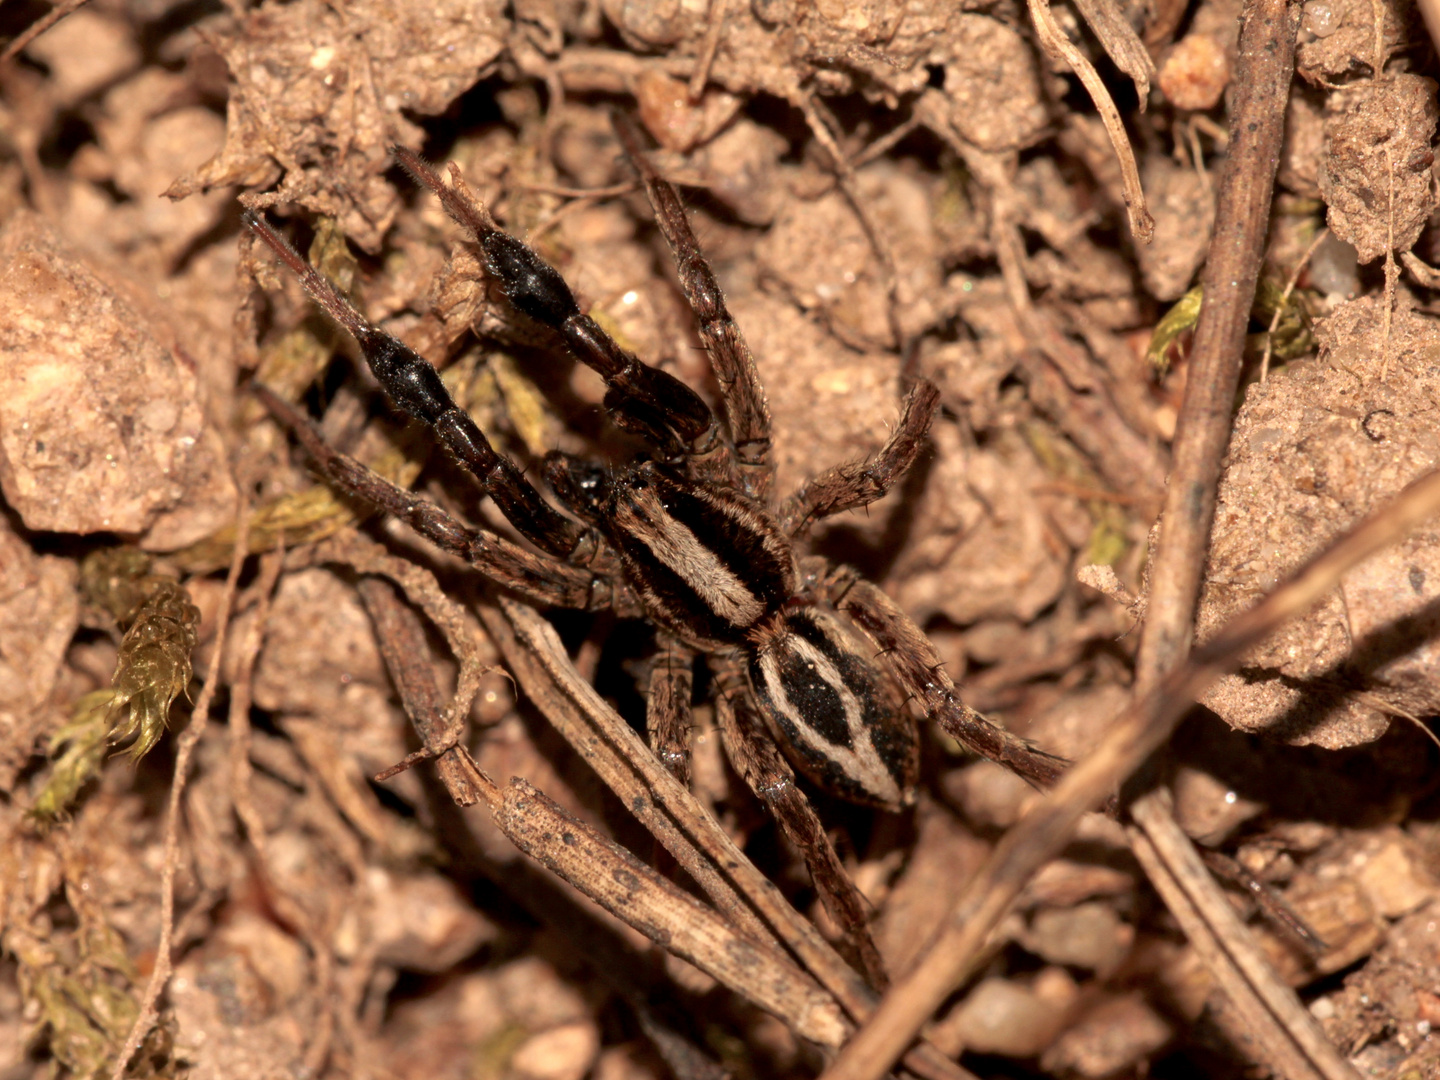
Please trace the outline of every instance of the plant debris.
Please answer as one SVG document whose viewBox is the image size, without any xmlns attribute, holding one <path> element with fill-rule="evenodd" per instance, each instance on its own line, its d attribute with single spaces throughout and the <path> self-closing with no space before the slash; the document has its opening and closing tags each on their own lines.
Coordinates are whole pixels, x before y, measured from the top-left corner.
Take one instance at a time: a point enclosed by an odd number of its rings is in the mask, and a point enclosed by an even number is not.
<svg viewBox="0 0 1440 1080">
<path fill-rule="evenodd" d="M 262 0 L 248 6 L 93 0 L 26 38 L 36 5 L 8 5 L 0 23 L 17 48 L 0 66 L 0 1070 L 7 1077 L 784 1077 L 818 1074 L 875 1001 L 797 856 L 719 750 L 726 720 L 697 685 L 689 792 L 638 748 L 656 635 L 631 620 L 529 612 L 387 518 L 320 485 L 250 388 L 257 382 L 315 419 L 329 445 L 468 521 L 512 535 L 469 477 L 387 407 L 353 349 L 241 229 L 241 207 L 263 212 L 371 320 L 426 357 L 494 444 L 532 474 L 551 449 L 620 464 L 639 447 L 605 418 L 603 385 L 494 289 L 474 248 L 394 164 L 393 145 L 456 164 L 495 220 L 558 266 L 587 312 L 624 346 L 718 401 L 718 388 L 611 114 L 635 116 L 649 134 L 754 353 L 773 416 L 779 492 L 882 447 L 913 379 L 932 379 L 942 395 L 927 454 L 884 501 L 816 526 L 813 550 L 862 572 L 922 626 L 968 703 L 1054 754 L 1084 757 L 1130 699 L 1147 599 L 1149 546 L 1166 486 L 1237 93 L 1239 0 L 849 4 L 771 0 L 703 4 Z M 1440 1071 L 1440 801 L 1432 730 L 1440 701 L 1440 525 L 1433 521 L 1354 570 L 1205 693 L 1158 762 L 1185 832 L 1216 853 L 1258 950 L 1357 1071 L 1409 1080 Z M 1435 53 L 1411 0 L 1308 0 L 1303 10 L 1275 200 L 1194 633 L 1203 645 L 1309 558 L 1440 463 L 1440 236 L 1435 165 Z M 1021 890 L 972 978 L 942 1005 L 904 1063 L 914 1074 L 1099 1078 L 1260 1076 L 1244 1023 L 1110 817 L 1089 815 L 1068 847 Z M 924 960 L 951 904 L 1040 795 L 926 725 L 918 805 L 891 815 L 812 795 L 844 867 L 869 905 L 878 955 L 894 983 Z"/>
</svg>

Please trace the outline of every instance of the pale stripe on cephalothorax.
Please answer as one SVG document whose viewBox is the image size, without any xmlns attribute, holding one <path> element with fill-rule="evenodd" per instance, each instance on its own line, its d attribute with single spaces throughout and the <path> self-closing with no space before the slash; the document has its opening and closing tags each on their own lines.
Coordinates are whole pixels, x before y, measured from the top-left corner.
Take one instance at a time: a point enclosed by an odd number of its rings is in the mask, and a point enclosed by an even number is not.
<svg viewBox="0 0 1440 1080">
<path fill-rule="evenodd" d="M 836 664 L 812 643 L 791 632 L 771 645 L 756 658 L 761 685 L 757 689 L 796 749 L 804 755 L 835 764 L 844 776 L 884 804 L 897 807 L 907 801 L 906 793 L 876 747 L 866 718 L 867 704 L 849 686 Z M 802 694 L 811 700 L 799 704 L 794 698 Z"/>
<path fill-rule="evenodd" d="M 691 529 L 670 515 L 653 488 L 631 491 L 616 507 L 614 523 L 642 542 L 657 560 L 675 573 L 719 616 L 741 630 L 749 627 L 764 614 L 767 605 Z"/>
</svg>

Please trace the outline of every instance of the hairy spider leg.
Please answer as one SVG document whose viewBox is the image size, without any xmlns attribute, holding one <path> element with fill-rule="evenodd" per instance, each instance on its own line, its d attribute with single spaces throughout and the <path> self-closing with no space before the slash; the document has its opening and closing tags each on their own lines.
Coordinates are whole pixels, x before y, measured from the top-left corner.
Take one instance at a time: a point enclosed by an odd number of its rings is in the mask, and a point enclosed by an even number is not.
<svg viewBox="0 0 1440 1080">
<path fill-rule="evenodd" d="M 674 434 L 659 447 L 664 450 L 678 442 L 687 456 L 701 458 L 728 453 L 727 442 L 713 413 L 696 391 L 668 373 L 646 364 L 619 346 L 590 316 L 581 313 L 571 290 L 559 272 L 524 243 L 495 227 L 471 194 L 457 167 L 451 166 L 452 185 L 444 184 L 438 174 L 409 149 L 396 145 L 392 151 L 415 180 L 435 193 L 450 216 L 474 236 L 485 256 L 488 271 L 515 309 L 558 332 L 572 354 L 602 377 L 612 395 L 638 403 L 633 416 L 645 416 L 645 423 L 634 429 L 645 435 L 663 418 L 663 426 Z M 622 414 L 622 425 L 630 418 Z"/>
<path fill-rule="evenodd" d="M 248 209 L 242 219 L 299 279 L 315 301 L 356 340 L 368 365 L 395 408 L 432 428 L 442 442 L 474 476 L 511 523 L 542 550 L 561 558 L 574 557 L 588 538 L 592 547 L 596 539 L 590 531 L 552 507 L 512 461 L 496 452 L 469 415 L 457 407 L 434 368 L 412 350 L 365 319 L 333 284 L 316 272 L 270 224 Z"/>
<path fill-rule="evenodd" d="M 870 933 L 867 904 L 845 870 L 824 827 L 808 798 L 796 785 L 793 773 L 761 719 L 749 689 L 743 657 L 733 650 L 713 657 L 710 665 L 716 685 L 716 719 L 727 754 L 735 769 L 802 855 L 825 908 L 853 943 L 866 978 L 877 991 L 888 986 L 887 970 Z"/>
<path fill-rule="evenodd" d="M 689 456 L 669 427 L 664 413 L 634 398 L 614 390 L 607 390 L 603 400 L 603 405 L 612 421 L 616 426 L 641 438 L 652 447 L 657 457 L 669 463 L 681 464 Z M 715 459 L 712 454 L 706 461 Z"/>
<path fill-rule="evenodd" d="M 640 135 L 630 117 L 618 112 L 613 115 L 614 128 L 621 143 L 640 176 L 656 216 L 656 221 L 671 250 L 679 282 L 696 319 L 697 328 L 721 391 L 740 485 L 747 494 L 762 502 L 767 499 L 774 479 L 770 411 L 753 356 L 742 332 L 726 306 L 724 295 L 695 237 L 676 189 L 658 173 L 642 150 Z"/>
<path fill-rule="evenodd" d="M 792 539 L 802 538 L 815 522 L 847 510 L 865 507 L 883 497 L 897 481 L 909 471 L 926 445 L 926 438 L 939 401 L 939 389 L 927 380 L 920 380 L 912 388 L 906 399 L 896 428 L 883 448 L 873 457 L 836 466 L 807 481 L 781 504 L 777 515 L 781 526 Z"/>
<path fill-rule="evenodd" d="M 537 605 L 582 610 L 613 610 L 622 617 L 638 617 L 643 611 L 626 584 L 594 567 L 577 565 L 539 554 L 496 534 L 461 522 L 428 500 L 394 484 L 352 458 L 330 447 L 307 417 L 268 388 L 256 382 L 251 388 L 270 413 L 294 435 L 325 480 L 346 494 L 363 501 L 401 521 L 441 549 L 468 562 L 490 580 Z"/>
<path fill-rule="evenodd" d="M 973 752 L 1011 770 L 1041 790 L 1052 788 L 1070 763 L 1067 759 L 1045 752 L 1000 727 L 963 702 L 932 643 L 919 627 L 880 589 L 860 578 L 852 568 L 835 568 L 819 582 L 817 591 L 842 614 L 849 618 L 880 646 L 886 663 L 905 692 L 917 699 L 926 715 Z"/>
</svg>

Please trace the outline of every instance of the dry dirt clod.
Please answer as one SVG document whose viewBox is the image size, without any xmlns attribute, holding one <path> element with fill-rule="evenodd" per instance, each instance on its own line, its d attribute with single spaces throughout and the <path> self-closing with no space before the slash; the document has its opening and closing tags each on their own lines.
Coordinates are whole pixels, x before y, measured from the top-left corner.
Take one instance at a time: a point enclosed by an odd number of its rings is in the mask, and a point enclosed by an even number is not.
<svg viewBox="0 0 1440 1080">
<path fill-rule="evenodd" d="M 419 132 L 404 112 L 432 115 L 441 112 L 499 58 L 506 25 L 499 3 L 426 4 L 425 8 L 380 0 L 350 6 L 342 13 L 316 3 L 268 6 L 229 26 L 213 39 L 232 77 L 225 147 L 213 159 L 176 182 L 168 193 L 173 199 L 232 184 L 267 186 L 281 180 L 281 197 L 340 220 L 346 233 L 366 250 L 377 250 L 398 209 L 393 189 L 379 178 L 389 166 L 388 148 L 397 138 L 416 139 Z"/>
<path fill-rule="evenodd" d="M 1345 304 L 1318 328 L 1322 354 L 1250 388 L 1237 418 L 1198 615 L 1201 641 L 1232 612 L 1243 609 L 1340 529 L 1382 504 L 1409 481 L 1440 463 L 1435 411 L 1440 389 L 1440 333 L 1432 321 L 1407 310 L 1397 313 L 1391 326 L 1391 369 L 1382 379 L 1383 300 L 1367 298 Z M 1428 715 L 1440 708 L 1436 681 L 1440 535 L 1428 528 L 1358 569 L 1317 610 L 1288 626 L 1249 656 L 1240 674 L 1221 679 L 1203 701 L 1235 727 L 1291 742 L 1337 748 L 1371 741 L 1383 733 L 1396 714 Z"/>
<path fill-rule="evenodd" d="M 1167 100 L 1179 109 L 1202 110 L 1213 108 L 1219 101 L 1230 81 L 1230 64 L 1223 45 L 1210 35 L 1202 33 L 1191 33 L 1172 48 L 1159 68 L 1158 85 Z"/>
<path fill-rule="evenodd" d="M 1129 994 L 1108 998 L 1095 1005 L 1042 1058 L 1045 1066 L 1088 1078 L 1107 1077 L 1130 1068 L 1165 1044 L 1171 1037 L 1173 1030 L 1169 1022 L 1139 995 Z"/>
<path fill-rule="evenodd" d="M 1413 6 L 1390 0 L 1306 0 L 1296 58 L 1296 73 L 1317 86 L 1330 86 L 1358 77 L 1379 75 L 1388 60 L 1407 40 L 1414 13 Z M 1382 28 L 1377 39 L 1376 26 L 1377 14 Z"/>
<path fill-rule="evenodd" d="M 1213 182 L 1192 168 L 1179 168 L 1168 158 L 1154 156 L 1147 161 L 1142 177 L 1156 225 L 1154 241 L 1149 245 L 1138 248 L 1136 254 L 1147 289 L 1159 300 L 1176 300 L 1186 292 L 1205 257 L 1214 217 Z"/>
<path fill-rule="evenodd" d="M 73 562 L 52 556 L 37 555 L 9 526 L 0 521 L 0 747 L 0 788 L 12 791 L 18 773 L 46 730 L 57 726 L 63 714 L 43 708 L 55 686 L 67 648 L 79 624 L 80 605 L 75 586 L 79 574 Z"/>
<path fill-rule="evenodd" d="M 1327 222 L 1337 237 L 1354 245 L 1363 264 L 1390 252 L 1410 250 L 1436 205 L 1431 144 L 1440 107 L 1436 101 L 1437 82 L 1423 76 L 1400 74 L 1332 94 L 1325 126 L 1325 150 L 1318 185 L 1328 207 Z"/>
<path fill-rule="evenodd" d="M 145 547 L 172 550 L 206 536 L 232 513 L 236 491 L 225 467 L 218 435 L 207 422 L 194 367 L 150 310 L 133 303 L 124 288 L 70 247 L 37 216 L 22 212 L 11 217 L 0 236 L 0 347 L 7 359 L 0 367 L 0 484 L 6 499 L 30 529 L 84 534 L 105 531 L 140 537 Z"/>
</svg>

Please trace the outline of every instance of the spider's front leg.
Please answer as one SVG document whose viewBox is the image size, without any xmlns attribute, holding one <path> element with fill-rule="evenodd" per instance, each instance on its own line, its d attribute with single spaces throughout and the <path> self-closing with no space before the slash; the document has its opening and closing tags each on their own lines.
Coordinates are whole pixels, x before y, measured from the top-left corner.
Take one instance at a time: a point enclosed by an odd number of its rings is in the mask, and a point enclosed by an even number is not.
<svg viewBox="0 0 1440 1080">
<path fill-rule="evenodd" d="M 835 466 L 808 481 L 782 503 L 777 515 L 782 528 L 794 539 L 802 538 L 815 522 L 847 510 L 865 507 L 883 497 L 895 482 L 909 471 L 926 445 L 926 437 L 939 402 L 939 389 L 928 380 L 919 380 L 907 397 L 895 430 L 881 451 L 872 457 Z"/>
<path fill-rule="evenodd" d="M 447 186 L 431 168 L 409 149 L 397 145 L 393 150 L 401 165 L 419 182 L 435 193 L 450 216 L 473 235 L 485 256 L 487 270 L 515 309 L 557 332 L 575 357 L 600 375 L 607 385 L 607 405 L 633 403 L 632 408 L 619 410 L 620 425 L 658 441 L 663 452 L 678 444 L 687 458 L 706 463 L 705 470 L 716 476 L 728 476 L 733 472 L 728 442 L 708 404 L 692 389 L 670 374 L 644 363 L 618 345 L 591 316 L 582 313 L 564 277 L 527 245 L 495 227 L 465 186 L 456 166 L 450 167 L 454 186 Z"/>
<path fill-rule="evenodd" d="M 402 412 L 428 425 L 466 468 L 477 478 L 483 489 L 520 533 L 542 550 L 563 559 L 578 557 L 583 562 L 587 547 L 599 547 L 598 535 L 551 507 L 514 462 L 497 453 L 469 415 L 457 407 L 434 368 L 406 345 L 367 321 L 333 284 L 313 269 L 283 237 L 253 211 L 245 211 L 244 223 L 293 271 L 316 302 L 356 340 L 367 363 L 391 402 Z"/>
<path fill-rule="evenodd" d="M 533 552 L 494 533 L 462 523 L 431 502 L 393 484 L 364 465 L 328 446 L 310 421 L 293 406 L 259 384 L 253 390 L 272 415 L 295 436 L 326 480 L 338 489 L 402 521 L 439 548 L 468 562 L 488 579 L 539 606 L 589 610 L 612 609 L 623 618 L 640 614 L 639 604 L 624 583 L 604 571 L 603 564 L 614 560 L 603 551 L 593 567 L 577 565 Z"/>
<path fill-rule="evenodd" d="M 642 151 L 640 134 L 629 117 L 617 112 L 614 116 L 615 131 L 644 184 L 659 227 L 675 259 L 679 283 L 696 318 L 698 332 L 723 395 L 725 414 L 735 454 L 737 478 L 745 492 L 762 503 L 768 496 L 774 477 L 774 465 L 771 459 L 771 418 L 767 401 L 752 354 L 742 332 L 726 306 L 723 293 L 695 237 L 676 189 L 658 173 Z"/>
<path fill-rule="evenodd" d="M 651 661 L 646 701 L 646 719 L 649 744 L 669 772 L 686 788 L 690 787 L 693 725 L 691 702 L 693 691 L 692 665 L 696 653 L 672 634 L 662 633 L 659 637 L 659 650 Z"/>
</svg>

